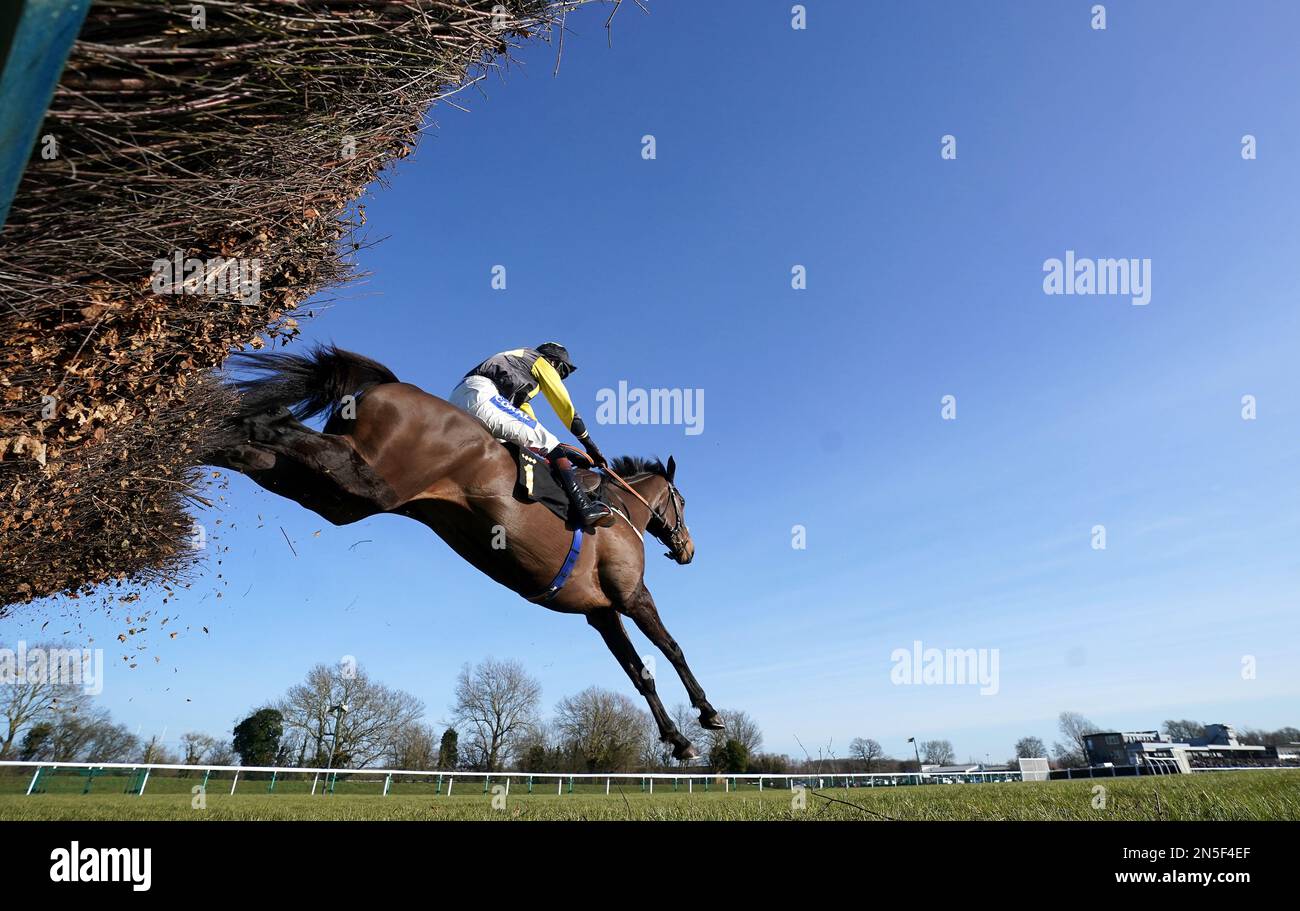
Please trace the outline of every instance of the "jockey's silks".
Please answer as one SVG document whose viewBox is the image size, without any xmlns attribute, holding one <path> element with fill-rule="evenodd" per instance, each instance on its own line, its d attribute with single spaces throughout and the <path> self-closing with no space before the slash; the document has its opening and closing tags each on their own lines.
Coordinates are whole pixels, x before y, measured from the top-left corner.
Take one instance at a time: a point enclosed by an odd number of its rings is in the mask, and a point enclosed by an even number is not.
<svg viewBox="0 0 1300 911">
<path fill-rule="evenodd" d="M 534 349 L 522 348 L 499 353 L 487 359 L 466 373 L 464 377 L 479 376 L 491 381 L 503 397 L 530 417 L 537 420 L 530 401 L 539 391 L 543 393 L 566 429 L 572 430 L 575 408 L 559 374 L 547 359 Z"/>
</svg>

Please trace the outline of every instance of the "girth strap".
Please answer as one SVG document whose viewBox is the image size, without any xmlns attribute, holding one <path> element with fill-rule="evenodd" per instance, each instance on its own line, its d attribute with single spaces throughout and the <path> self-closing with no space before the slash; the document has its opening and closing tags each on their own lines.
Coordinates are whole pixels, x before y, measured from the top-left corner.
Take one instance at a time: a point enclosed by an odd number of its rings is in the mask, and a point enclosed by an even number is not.
<svg viewBox="0 0 1300 911">
<path fill-rule="evenodd" d="M 581 527 L 575 527 L 570 549 L 559 571 L 552 581 L 548 589 L 540 594 L 529 597 L 526 599 L 535 603 L 546 603 L 553 599 L 567 582 L 580 556 L 584 535 Z"/>
</svg>

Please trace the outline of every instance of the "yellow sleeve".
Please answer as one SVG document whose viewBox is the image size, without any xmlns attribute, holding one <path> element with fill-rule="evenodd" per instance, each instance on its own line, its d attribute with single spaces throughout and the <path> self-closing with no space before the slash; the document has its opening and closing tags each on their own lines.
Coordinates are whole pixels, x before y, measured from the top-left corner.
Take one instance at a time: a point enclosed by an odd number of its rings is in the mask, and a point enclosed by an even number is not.
<svg viewBox="0 0 1300 911">
<path fill-rule="evenodd" d="M 520 410 L 527 414 L 532 420 L 537 420 L 535 412 L 533 410 L 530 402 L 526 401 L 519 406 Z"/>
<path fill-rule="evenodd" d="M 539 357 L 535 362 L 531 371 L 534 378 L 539 382 L 541 390 L 566 429 L 570 429 L 575 415 L 575 409 L 560 376 L 546 359 Z"/>
</svg>

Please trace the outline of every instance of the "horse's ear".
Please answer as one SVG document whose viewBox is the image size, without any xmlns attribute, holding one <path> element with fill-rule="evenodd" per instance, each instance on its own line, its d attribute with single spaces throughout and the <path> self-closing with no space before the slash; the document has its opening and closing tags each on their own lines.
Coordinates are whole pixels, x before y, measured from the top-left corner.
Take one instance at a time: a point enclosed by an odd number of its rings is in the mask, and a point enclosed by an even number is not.
<svg viewBox="0 0 1300 911">
<path fill-rule="evenodd" d="M 674 479 L 676 467 L 675 460 L 672 456 L 670 456 L 667 463 L 666 470 L 666 474 L 667 480 L 671 483 Z"/>
</svg>

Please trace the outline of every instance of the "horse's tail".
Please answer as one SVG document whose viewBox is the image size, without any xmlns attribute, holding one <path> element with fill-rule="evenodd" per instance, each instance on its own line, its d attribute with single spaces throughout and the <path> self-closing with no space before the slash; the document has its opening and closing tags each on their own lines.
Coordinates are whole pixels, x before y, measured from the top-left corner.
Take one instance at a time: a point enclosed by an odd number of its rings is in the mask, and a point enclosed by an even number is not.
<svg viewBox="0 0 1300 911">
<path fill-rule="evenodd" d="M 331 345 L 317 345 L 308 355 L 277 353 L 241 353 L 233 355 L 227 362 L 258 375 L 234 379 L 231 384 L 240 392 L 239 416 L 247 416 L 286 406 L 300 421 L 332 410 L 346 395 L 359 395 L 375 385 L 400 382 L 390 369 L 373 360 Z"/>
</svg>

